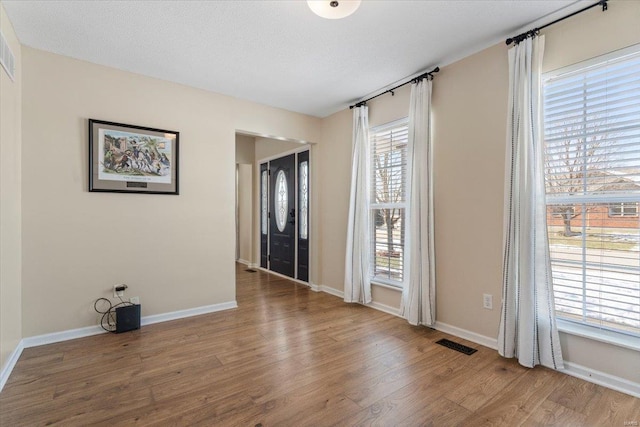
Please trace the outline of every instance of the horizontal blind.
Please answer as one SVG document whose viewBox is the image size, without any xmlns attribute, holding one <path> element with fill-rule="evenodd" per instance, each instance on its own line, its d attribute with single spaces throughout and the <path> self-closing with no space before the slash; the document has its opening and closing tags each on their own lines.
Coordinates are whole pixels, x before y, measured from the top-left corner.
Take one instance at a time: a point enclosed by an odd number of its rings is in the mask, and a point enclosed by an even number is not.
<svg viewBox="0 0 640 427">
<path fill-rule="evenodd" d="M 386 126 L 373 129 L 371 133 L 372 163 L 372 194 L 371 198 L 372 232 L 372 261 L 374 278 L 393 284 L 401 284 L 404 278 L 404 250 L 405 240 L 404 236 L 406 201 L 406 180 L 408 129 L 407 123 L 404 121 Z"/>
<path fill-rule="evenodd" d="M 594 326 L 640 335 L 640 219 L 637 212 L 640 199 L 640 53 L 637 49 L 617 57 L 591 63 L 584 67 L 564 73 L 556 73 L 544 80 L 545 179 L 547 198 L 547 216 L 556 308 L 559 317 Z"/>
</svg>

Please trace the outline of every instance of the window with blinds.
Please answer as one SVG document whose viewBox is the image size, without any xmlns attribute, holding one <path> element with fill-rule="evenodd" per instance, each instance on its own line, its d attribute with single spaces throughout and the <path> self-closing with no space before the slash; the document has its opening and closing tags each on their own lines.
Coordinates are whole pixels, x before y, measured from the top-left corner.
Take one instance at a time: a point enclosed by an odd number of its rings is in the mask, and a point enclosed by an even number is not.
<svg viewBox="0 0 640 427">
<path fill-rule="evenodd" d="M 372 217 L 372 250 L 373 280 L 397 286 L 403 285 L 404 275 L 404 262 L 406 196 L 406 179 L 408 128 L 408 121 L 405 119 L 372 129 L 370 134 L 372 155 L 372 192 L 370 208 Z"/>
<path fill-rule="evenodd" d="M 545 75 L 543 79 L 544 107 L 545 179 L 547 198 L 547 219 L 557 317 L 575 322 L 640 336 L 640 220 L 638 216 L 638 204 L 640 200 L 640 47 L 625 50 Z"/>
</svg>

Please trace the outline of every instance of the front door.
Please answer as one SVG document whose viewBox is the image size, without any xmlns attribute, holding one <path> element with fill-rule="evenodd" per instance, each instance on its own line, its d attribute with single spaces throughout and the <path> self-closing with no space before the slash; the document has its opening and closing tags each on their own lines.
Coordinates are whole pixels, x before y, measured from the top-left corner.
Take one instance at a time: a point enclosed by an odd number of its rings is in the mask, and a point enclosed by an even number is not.
<svg viewBox="0 0 640 427">
<path fill-rule="evenodd" d="M 270 191 L 269 240 L 269 249 L 270 260 L 269 265 L 271 270 L 294 278 L 295 270 L 295 226 L 296 222 L 295 183 L 296 173 L 295 154 L 270 161 Z"/>
</svg>

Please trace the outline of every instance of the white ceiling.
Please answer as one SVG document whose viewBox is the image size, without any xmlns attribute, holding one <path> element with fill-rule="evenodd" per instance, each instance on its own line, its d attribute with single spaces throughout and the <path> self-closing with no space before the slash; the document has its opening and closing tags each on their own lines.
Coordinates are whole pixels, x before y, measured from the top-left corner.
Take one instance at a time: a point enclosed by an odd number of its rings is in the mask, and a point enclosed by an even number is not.
<svg viewBox="0 0 640 427">
<path fill-rule="evenodd" d="M 343 20 L 327 20 L 314 15 L 303 0 L 279 1 L 26 1 L 3 0 L 3 4 L 21 42 L 26 45 L 59 54 L 319 117 L 324 117 L 416 73 L 445 65 L 514 35 L 533 21 L 575 3 L 575 0 L 431 1 L 399 1 L 363 0 L 359 10 Z"/>
</svg>

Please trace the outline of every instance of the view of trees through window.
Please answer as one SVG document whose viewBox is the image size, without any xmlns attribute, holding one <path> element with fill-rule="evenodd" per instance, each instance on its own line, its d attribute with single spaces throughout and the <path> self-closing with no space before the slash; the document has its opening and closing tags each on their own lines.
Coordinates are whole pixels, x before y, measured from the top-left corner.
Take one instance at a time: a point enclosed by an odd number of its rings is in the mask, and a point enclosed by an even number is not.
<svg viewBox="0 0 640 427">
<path fill-rule="evenodd" d="M 617 58 L 608 58 L 604 62 L 587 64 L 584 68 L 555 73 L 544 80 L 545 181 L 547 196 L 547 218 L 556 308 L 557 315 L 568 320 L 640 335 L 640 219 L 637 212 L 640 199 L 640 52 L 631 52 Z"/>
<path fill-rule="evenodd" d="M 375 129 L 371 132 L 372 161 L 372 194 L 371 198 L 373 263 L 375 267 L 373 272 L 374 278 L 384 281 L 401 284 L 404 276 L 404 237 L 406 202 L 406 162 L 408 130 L 406 121 Z"/>
</svg>

